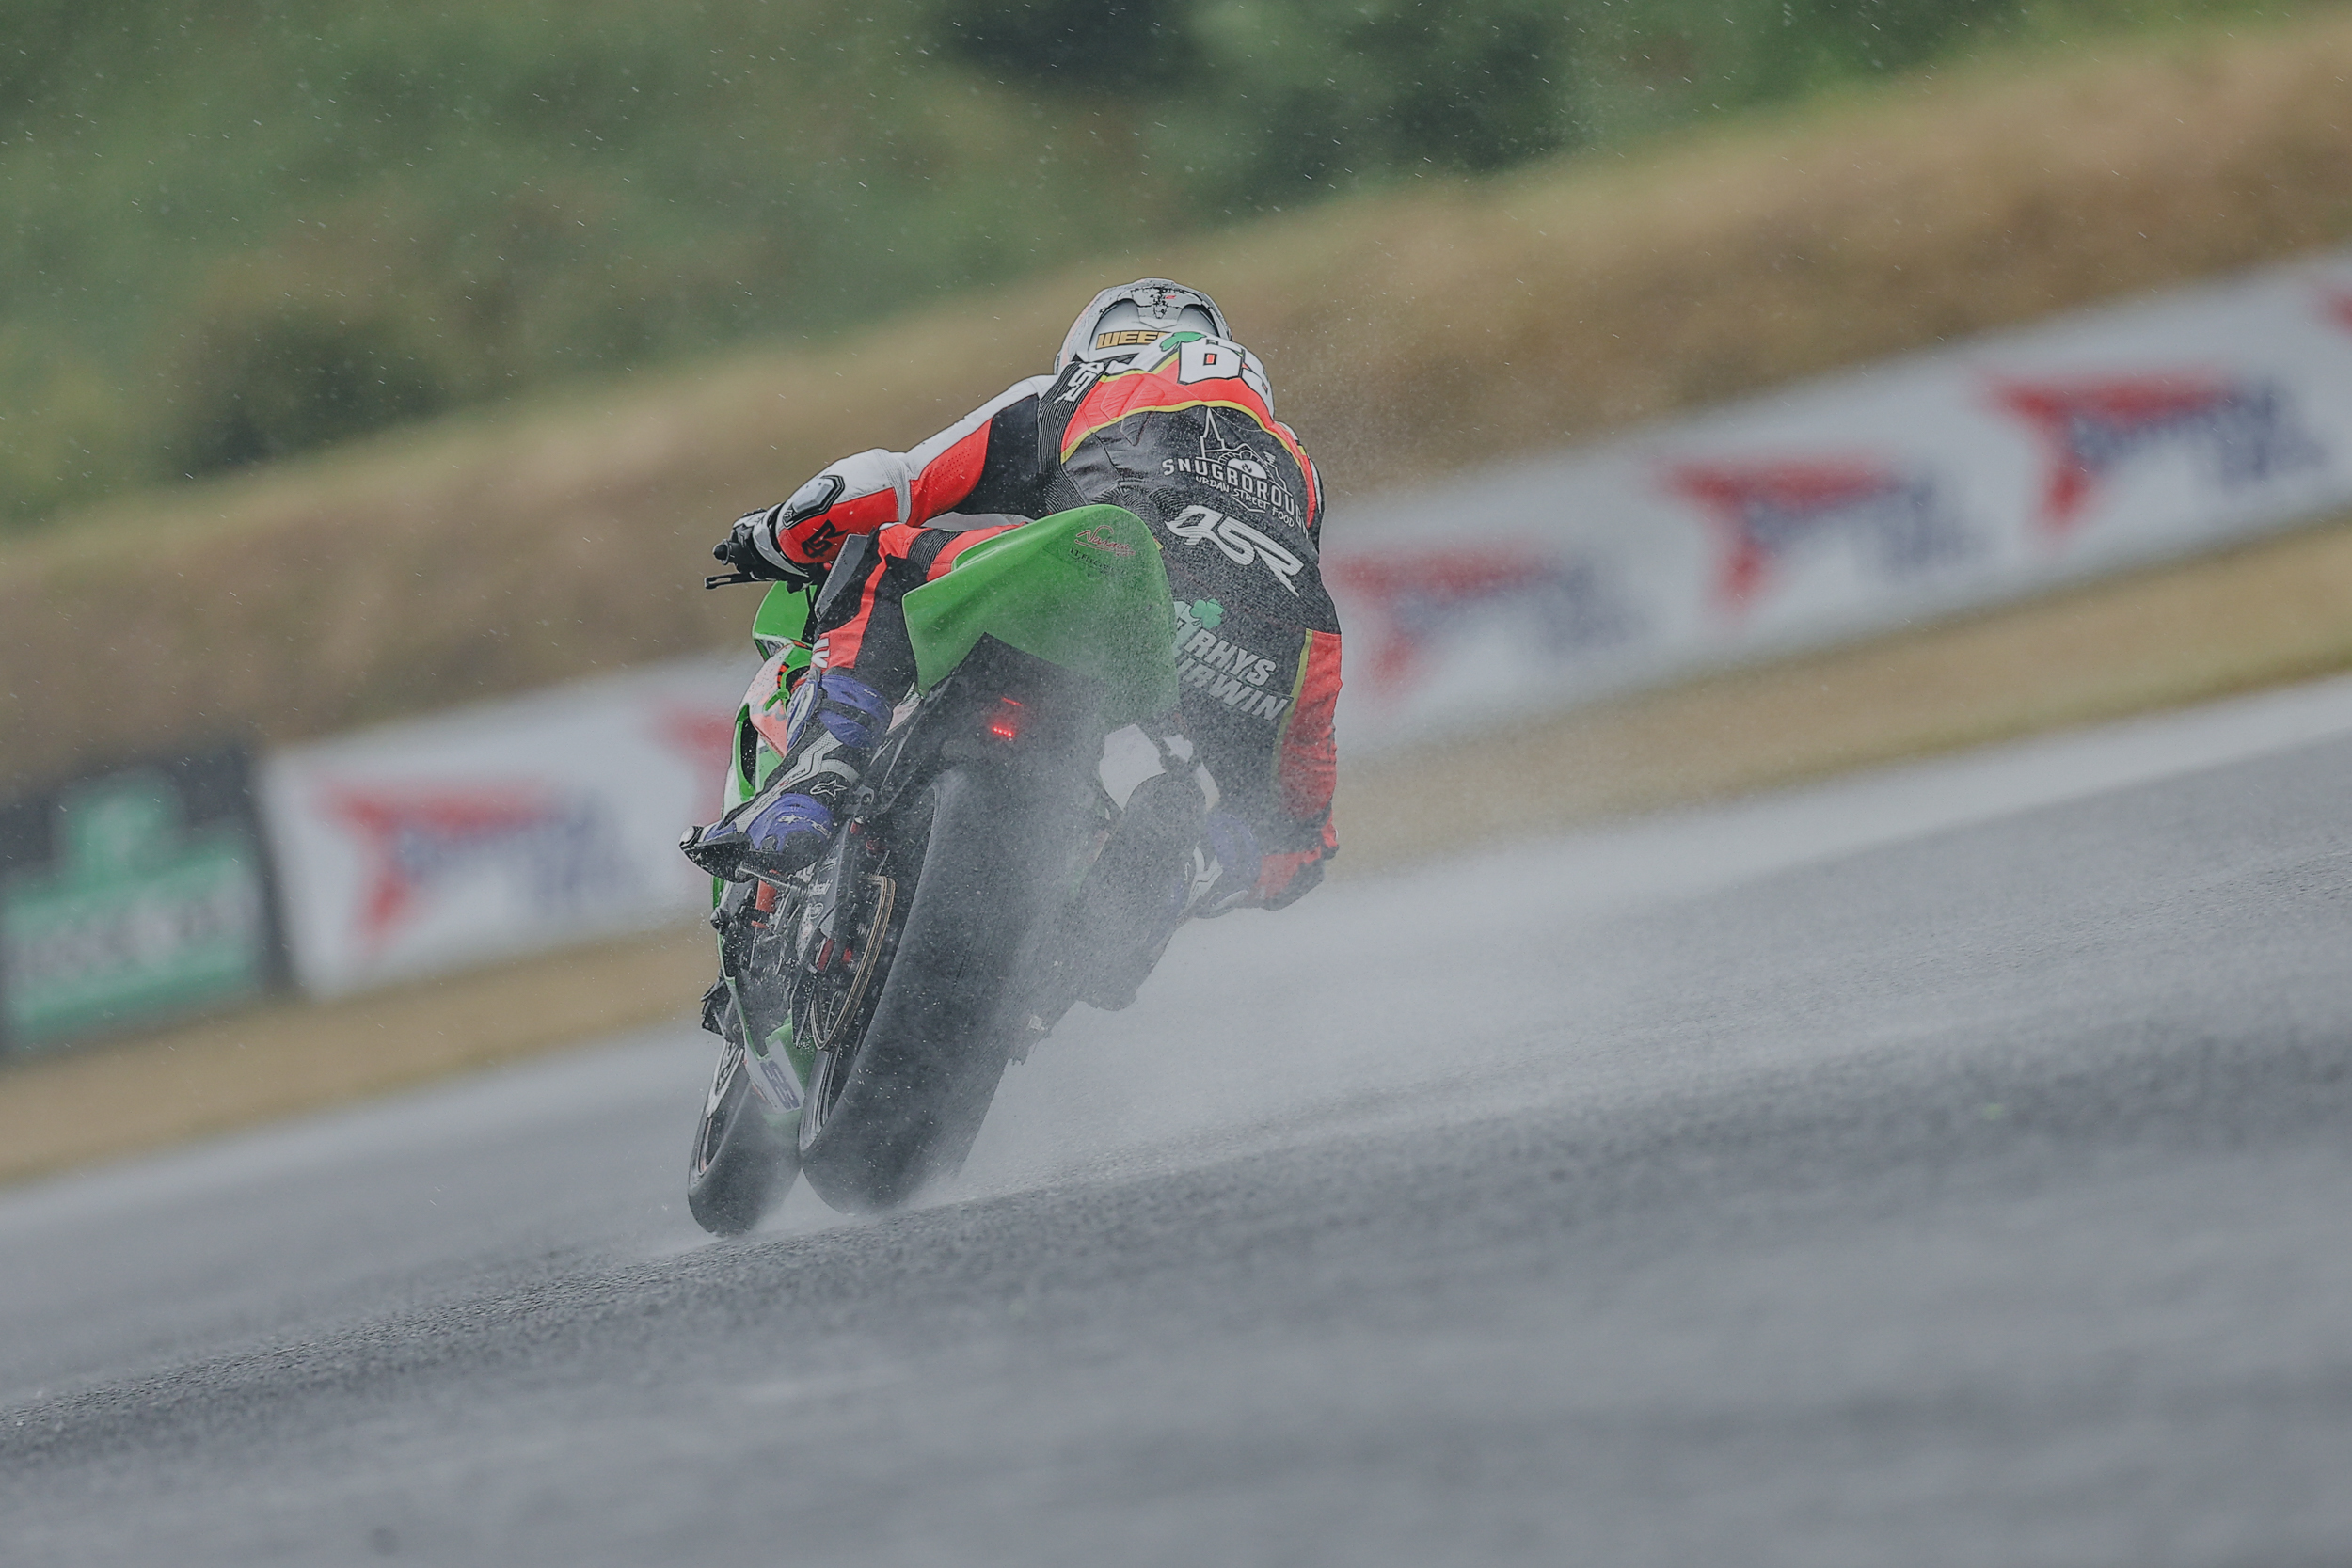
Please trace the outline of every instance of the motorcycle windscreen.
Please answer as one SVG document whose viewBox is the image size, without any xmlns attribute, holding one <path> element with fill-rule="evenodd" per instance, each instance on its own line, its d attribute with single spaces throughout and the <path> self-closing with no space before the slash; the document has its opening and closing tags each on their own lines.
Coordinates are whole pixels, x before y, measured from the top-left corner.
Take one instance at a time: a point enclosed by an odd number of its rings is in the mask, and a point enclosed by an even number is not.
<svg viewBox="0 0 2352 1568">
<path fill-rule="evenodd" d="M 775 657 L 780 652 L 797 650 L 787 660 L 787 668 L 801 668 L 808 662 L 807 626 L 812 607 L 812 592 L 806 587 L 778 582 L 769 588 L 755 614 L 751 637 L 763 660 Z"/>
<path fill-rule="evenodd" d="M 1113 729 L 1169 711 L 1178 702 L 1173 601 L 1156 541 L 1141 519 L 1122 508 L 1099 504 L 1066 512 L 1009 531 L 965 551 L 946 576 L 905 594 L 903 605 L 920 688 L 926 690 L 958 666 L 984 634 L 1041 659 L 1104 682 L 1106 690 L 1101 718 Z"/>
</svg>

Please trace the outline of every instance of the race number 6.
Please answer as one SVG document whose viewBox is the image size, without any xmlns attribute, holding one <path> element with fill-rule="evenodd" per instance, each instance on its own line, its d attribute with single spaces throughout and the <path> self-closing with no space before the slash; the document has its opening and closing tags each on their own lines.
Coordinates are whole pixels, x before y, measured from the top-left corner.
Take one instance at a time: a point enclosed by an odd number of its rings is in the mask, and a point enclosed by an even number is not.
<svg viewBox="0 0 2352 1568">
<path fill-rule="evenodd" d="M 1240 378 L 1264 400 L 1270 401 L 1270 390 L 1256 356 L 1234 343 L 1213 338 L 1196 337 L 1180 343 L 1178 380 L 1184 385 L 1208 380 Z"/>
</svg>

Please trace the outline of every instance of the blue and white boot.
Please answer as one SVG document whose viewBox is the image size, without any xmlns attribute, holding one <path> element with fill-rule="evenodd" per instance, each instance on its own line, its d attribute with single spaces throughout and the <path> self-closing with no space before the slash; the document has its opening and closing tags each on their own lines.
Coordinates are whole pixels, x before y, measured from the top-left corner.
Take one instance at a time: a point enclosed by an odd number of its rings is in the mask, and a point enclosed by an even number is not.
<svg viewBox="0 0 2352 1568">
<path fill-rule="evenodd" d="M 701 870 L 730 882 L 755 877 L 773 881 L 795 874 L 817 862 L 833 836 L 840 808 L 860 780 L 874 745 L 888 725 L 892 705 L 849 672 L 827 670 L 809 677 L 794 695 L 787 724 L 787 746 L 781 763 L 766 785 L 712 825 L 690 831 L 680 839 L 680 849 Z"/>
</svg>

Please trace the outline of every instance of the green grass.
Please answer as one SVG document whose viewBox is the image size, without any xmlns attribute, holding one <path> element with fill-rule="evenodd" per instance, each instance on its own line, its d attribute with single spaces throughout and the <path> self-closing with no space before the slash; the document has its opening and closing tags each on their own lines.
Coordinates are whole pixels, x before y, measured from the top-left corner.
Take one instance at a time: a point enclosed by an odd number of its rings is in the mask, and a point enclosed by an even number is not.
<svg viewBox="0 0 2352 1568">
<path fill-rule="evenodd" d="M 319 447 L 373 429 L 757 340 L 827 339 L 897 310 L 1092 256 L 1145 249 L 1246 216 L 1438 172 L 1486 171 L 1565 149 L 1621 146 L 1667 127 L 1991 48 L 2053 48 L 2193 17 L 2308 9 L 2291 0 L 477 0 L 469 6 L 349 0 L 0 0 L 0 530 L 32 528 L 103 496 Z"/>
</svg>

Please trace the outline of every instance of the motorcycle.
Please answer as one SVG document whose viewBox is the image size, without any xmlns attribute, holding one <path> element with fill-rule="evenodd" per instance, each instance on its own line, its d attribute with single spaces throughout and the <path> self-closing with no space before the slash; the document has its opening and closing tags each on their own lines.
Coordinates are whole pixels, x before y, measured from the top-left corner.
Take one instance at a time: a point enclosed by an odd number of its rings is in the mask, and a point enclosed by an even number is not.
<svg viewBox="0 0 2352 1568">
<path fill-rule="evenodd" d="M 696 1221 L 717 1235 L 745 1232 L 784 1198 L 797 1174 L 831 1207 L 855 1213 L 893 1209 L 962 1166 L 1003 1075 L 1078 1002 L 1123 1007 L 1174 930 L 1194 842 L 1216 788 L 1173 724 L 1178 696 L 1175 608 L 1157 543 L 1142 520 L 1119 507 L 1090 506 L 1039 520 L 965 550 L 949 572 L 902 599 L 918 679 L 876 749 L 826 854 L 795 876 L 713 884 L 721 977 L 705 999 L 704 1023 L 723 1043 L 691 1150 L 688 1199 Z M 737 719 L 726 804 L 748 800 L 779 763 L 784 700 L 807 666 L 811 590 L 772 585 L 755 618 L 752 638 L 767 662 Z"/>
</svg>

